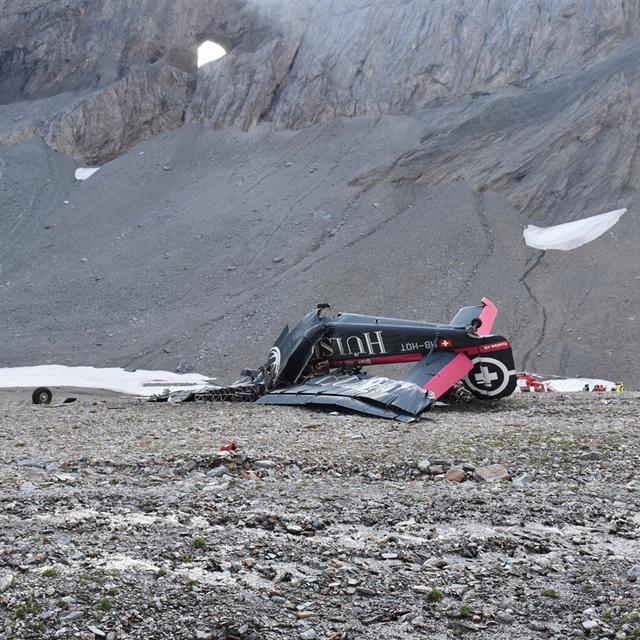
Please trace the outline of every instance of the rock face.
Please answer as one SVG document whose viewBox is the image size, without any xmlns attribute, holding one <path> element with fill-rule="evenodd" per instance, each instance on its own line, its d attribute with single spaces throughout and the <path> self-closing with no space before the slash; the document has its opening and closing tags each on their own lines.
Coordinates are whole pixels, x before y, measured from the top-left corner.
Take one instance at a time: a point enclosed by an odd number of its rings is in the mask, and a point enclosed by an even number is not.
<svg viewBox="0 0 640 640">
<path fill-rule="evenodd" d="M 73 108 L 75 124 L 93 130 L 96 113 L 117 113 L 110 124 L 118 143 L 101 147 L 103 122 L 84 142 L 72 146 L 72 155 L 100 160 L 109 159 L 150 134 L 144 125 L 152 122 L 158 131 L 180 125 L 173 114 L 179 102 L 190 120 L 203 120 L 213 127 L 236 126 L 245 128 L 267 119 L 284 128 L 295 128 L 342 116 L 394 114 L 412 112 L 438 100 L 458 98 L 534 82 L 539 83 L 567 73 L 581 72 L 608 59 L 640 30 L 640 3 L 617 0 L 534 2 L 504 0 L 489 4 L 463 0 L 365 2 L 361 0 L 314 2 L 310 0 L 232 1 L 150 0 L 122 2 L 98 0 L 88 6 L 75 0 L 59 0 L 47 3 L 6 0 L 0 9 L 3 19 L 0 33 L 1 103 L 42 98 L 66 92 L 99 90 L 117 83 L 106 95 L 92 96 Z M 228 57 L 196 73 L 196 47 L 206 38 L 216 39 L 230 49 Z M 182 90 L 183 78 L 174 92 L 175 73 L 161 70 L 168 65 L 190 75 L 196 94 Z M 145 94 L 142 110 L 146 119 L 136 118 L 141 94 Z M 172 92 L 166 104 L 158 98 L 163 89 Z M 69 153 L 69 141 L 66 137 L 59 150 Z M 55 149 L 59 139 L 55 134 L 49 138 Z M 154 73 L 139 66 L 160 66 Z"/>
<path fill-rule="evenodd" d="M 192 91 L 190 75 L 172 66 L 155 64 L 132 69 L 126 76 L 105 88 L 94 92 L 74 102 L 55 116 L 48 129 L 46 140 L 57 151 L 90 163 L 97 163 L 107 158 L 114 157 L 137 142 L 165 130 L 175 129 L 182 124 L 185 105 Z"/>
<path fill-rule="evenodd" d="M 8 0 L 0 5 L 0 104 L 48 98 L 67 93 L 68 105 L 50 120 L 27 130 L 31 135 L 44 134 L 54 149 L 77 158 L 97 162 L 109 160 L 156 132 L 180 127 L 196 84 L 197 46 L 207 39 L 212 39 L 235 51 L 219 81 L 231 88 L 229 97 L 222 97 L 215 113 L 218 126 L 241 123 L 245 128 L 258 120 L 254 112 L 268 109 L 273 93 L 286 72 L 301 36 L 301 28 L 293 21 L 296 37 L 289 36 L 289 21 L 295 17 L 295 2 L 291 9 L 286 2 L 199 1 L 145 0 L 141 2 L 105 0 L 84 4 L 75 0 L 59 0 L 47 3 Z M 15 142 L 17 135 L 12 131 L 0 136 L 0 142 Z"/>
<path fill-rule="evenodd" d="M 232 375 L 238 365 L 258 364 L 284 319 L 293 321 L 321 298 L 354 310 L 447 321 L 456 308 L 489 293 L 502 309 L 500 330 L 514 338 L 520 366 L 542 371 L 638 379 L 626 350 L 638 347 L 637 223 L 640 113 L 640 0 L 549 1 L 395 0 L 141 0 L 51 1 L 0 0 L 0 192 L 5 242 L 0 248 L 0 305 L 9 322 L 0 326 L 7 364 L 54 360 L 203 369 Z M 605 237 L 569 253 L 532 251 L 522 244 L 522 224 L 550 225 L 626 206 L 630 211 Z M 225 45 L 229 55 L 197 70 L 196 47 L 207 38 Z M 92 164 L 112 163 L 81 186 L 71 183 L 71 159 Z M 141 158 L 126 152 L 152 137 Z M 192 296 L 197 281 L 203 296 Z"/>
<path fill-rule="evenodd" d="M 490 3 L 479 3 L 472 0 L 438 0 L 434 2 L 395 0 L 385 2 L 349 1 L 314 4 L 304 36 L 285 84 L 271 110 L 275 121 L 284 126 L 299 126 L 342 115 L 376 115 L 414 111 L 440 98 L 448 99 L 496 89 L 525 81 L 550 79 L 560 73 L 579 70 L 600 60 L 624 39 L 638 30 L 639 5 L 637 1 L 626 5 L 618 0 L 596 1 L 588 4 L 567 0 L 556 2 L 526 2 L 503 0 Z"/>
<path fill-rule="evenodd" d="M 89 3 L 76 0 L 55 0 L 43 3 L 39 0 L 4 0 L 0 5 L 0 50 L 3 72 L 0 82 L 1 103 L 48 97 L 60 93 L 103 88 L 121 79 L 135 66 L 160 62 L 193 72 L 196 66 L 195 50 L 199 42 L 211 34 L 229 43 L 239 39 L 240 27 L 252 14 L 241 9 L 245 3 L 239 0 L 221 1 L 202 0 L 179 2 L 168 0 L 144 0 L 136 1 L 96 0 Z"/>
</svg>

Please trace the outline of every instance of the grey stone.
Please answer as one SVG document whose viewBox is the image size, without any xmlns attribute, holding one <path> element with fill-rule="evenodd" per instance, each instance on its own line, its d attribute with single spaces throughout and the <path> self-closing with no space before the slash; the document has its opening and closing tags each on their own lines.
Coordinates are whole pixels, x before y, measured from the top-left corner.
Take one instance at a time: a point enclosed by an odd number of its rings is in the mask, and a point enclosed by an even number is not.
<svg viewBox="0 0 640 640">
<path fill-rule="evenodd" d="M 274 461 L 270 460 L 258 460 L 253 463 L 255 467 L 265 469 L 270 469 L 276 467 L 276 463 Z"/>
<path fill-rule="evenodd" d="M 12 586 L 14 579 L 14 575 L 9 573 L 10 574 L 0 575 L 0 594 L 6 591 Z"/>
<path fill-rule="evenodd" d="M 17 466 L 22 467 L 43 467 L 44 465 L 43 460 L 36 458 L 29 458 L 27 459 L 23 459 L 17 462 Z"/>
<path fill-rule="evenodd" d="M 513 484 L 517 486 L 523 486 L 529 484 L 535 480 L 533 474 L 527 472 L 520 475 L 513 479 Z"/>
<path fill-rule="evenodd" d="M 600 623 L 596 620 L 593 619 L 582 622 L 582 626 L 586 631 L 590 631 L 595 629 L 598 628 L 599 624 Z"/>
<path fill-rule="evenodd" d="M 64 624 L 71 622 L 78 619 L 82 617 L 83 615 L 81 611 L 68 611 L 70 612 L 61 613 L 59 617 L 60 622 Z"/>
<path fill-rule="evenodd" d="M 421 473 L 425 474 L 428 473 L 428 470 L 431 464 L 430 460 L 428 458 L 426 459 L 421 460 L 417 463 L 417 467 Z"/>
<path fill-rule="evenodd" d="M 286 527 L 287 532 L 288 532 L 295 535 L 299 535 L 303 532 L 303 528 L 299 525 L 293 524 L 287 524 Z"/>
<path fill-rule="evenodd" d="M 440 569 L 444 568 L 449 564 L 444 558 L 432 557 L 427 559 L 425 563 L 426 565 Z"/>
<path fill-rule="evenodd" d="M 497 613 L 496 618 L 499 622 L 503 624 L 510 625 L 515 622 L 515 618 L 512 614 L 508 612 L 501 611 Z"/>
</svg>

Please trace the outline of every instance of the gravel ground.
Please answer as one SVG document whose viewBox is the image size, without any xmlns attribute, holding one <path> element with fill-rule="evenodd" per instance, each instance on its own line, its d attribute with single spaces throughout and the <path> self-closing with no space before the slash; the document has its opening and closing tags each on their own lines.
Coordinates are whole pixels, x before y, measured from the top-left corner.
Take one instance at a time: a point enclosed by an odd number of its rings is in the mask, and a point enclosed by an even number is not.
<svg viewBox="0 0 640 640">
<path fill-rule="evenodd" d="M 640 394 L 519 396 L 499 403 L 437 408 L 415 425 L 296 409 L 220 404 L 151 405 L 128 399 L 81 396 L 76 404 L 59 407 L 31 406 L 22 393 L 0 395 L 0 635 L 9 638 L 294 638 L 311 639 L 450 638 L 639 638 L 640 522 L 640 446 Z M 235 442 L 236 451 L 220 452 L 220 446 Z"/>
</svg>

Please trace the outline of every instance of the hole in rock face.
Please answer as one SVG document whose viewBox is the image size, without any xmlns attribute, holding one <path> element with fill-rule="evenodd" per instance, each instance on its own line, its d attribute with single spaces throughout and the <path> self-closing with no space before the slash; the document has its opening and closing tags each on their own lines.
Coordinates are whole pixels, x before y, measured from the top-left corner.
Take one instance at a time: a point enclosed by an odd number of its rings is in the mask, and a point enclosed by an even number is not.
<svg viewBox="0 0 640 640">
<path fill-rule="evenodd" d="M 206 40 L 198 47 L 197 54 L 197 66 L 200 67 L 210 62 L 217 60 L 222 57 L 227 53 L 224 47 L 212 41 Z"/>
</svg>

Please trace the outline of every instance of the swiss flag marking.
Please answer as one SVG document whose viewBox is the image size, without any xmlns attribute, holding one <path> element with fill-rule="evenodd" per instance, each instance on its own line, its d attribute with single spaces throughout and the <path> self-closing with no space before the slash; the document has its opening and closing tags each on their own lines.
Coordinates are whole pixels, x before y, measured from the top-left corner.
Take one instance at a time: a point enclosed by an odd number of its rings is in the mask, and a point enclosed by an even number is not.
<svg viewBox="0 0 640 640">
<path fill-rule="evenodd" d="M 441 348 L 448 348 L 453 346 L 453 342 L 451 339 L 447 338 L 443 338 L 438 341 L 438 346 Z"/>
</svg>

